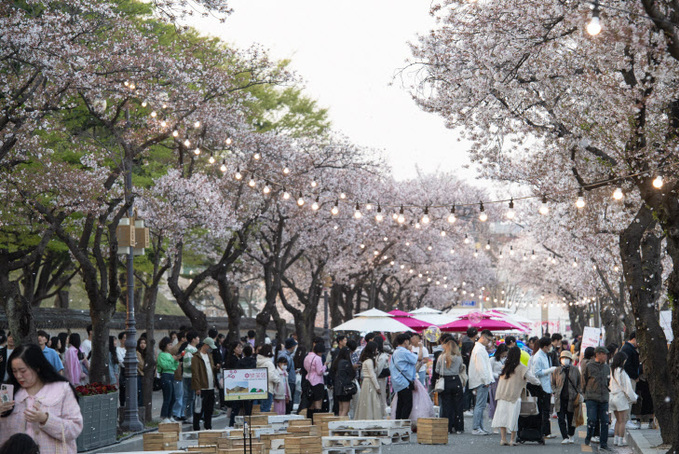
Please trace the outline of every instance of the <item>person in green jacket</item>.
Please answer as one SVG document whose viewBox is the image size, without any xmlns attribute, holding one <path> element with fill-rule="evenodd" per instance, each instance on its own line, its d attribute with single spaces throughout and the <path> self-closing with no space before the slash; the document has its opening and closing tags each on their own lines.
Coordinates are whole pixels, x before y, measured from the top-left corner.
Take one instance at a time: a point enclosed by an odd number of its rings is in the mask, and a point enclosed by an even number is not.
<svg viewBox="0 0 679 454">
<path fill-rule="evenodd" d="M 163 394 L 163 401 L 161 409 L 161 417 L 164 422 L 174 422 L 170 415 L 175 400 L 173 384 L 174 374 L 179 365 L 179 356 L 170 354 L 168 350 L 171 344 L 171 339 L 165 336 L 159 343 L 159 348 L 160 352 L 157 359 L 157 369 L 161 377 L 161 387 Z"/>
</svg>

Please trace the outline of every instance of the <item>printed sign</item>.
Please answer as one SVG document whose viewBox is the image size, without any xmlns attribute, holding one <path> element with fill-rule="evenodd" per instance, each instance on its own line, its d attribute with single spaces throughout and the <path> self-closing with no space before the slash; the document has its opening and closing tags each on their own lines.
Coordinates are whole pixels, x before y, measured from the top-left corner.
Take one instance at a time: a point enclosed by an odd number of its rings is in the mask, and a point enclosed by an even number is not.
<svg viewBox="0 0 679 454">
<path fill-rule="evenodd" d="M 605 331 L 601 328 L 593 327 L 584 327 L 582 338 L 581 348 L 580 352 L 584 354 L 584 350 L 588 347 L 596 347 L 604 344 L 605 335 Z"/>
<path fill-rule="evenodd" d="M 228 401 L 268 399 L 268 370 L 265 368 L 257 368 L 255 369 L 247 369 L 223 370 L 224 386 L 224 400 Z"/>
<path fill-rule="evenodd" d="M 476 301 L 464 300 L 459 303 L 460 308 L 461 307 L 477 307 L 477 303 Z"/>
</svg>

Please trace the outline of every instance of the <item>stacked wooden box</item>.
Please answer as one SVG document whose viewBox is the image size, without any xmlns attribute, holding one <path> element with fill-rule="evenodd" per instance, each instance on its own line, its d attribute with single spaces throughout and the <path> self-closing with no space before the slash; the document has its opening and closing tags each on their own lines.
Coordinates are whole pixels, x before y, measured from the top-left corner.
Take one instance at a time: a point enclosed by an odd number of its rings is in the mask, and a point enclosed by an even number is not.
<svg viewBox="0 0 679 454">
<path fill-rule="evenodd" d="M 285 443 L 285 454 L 323 454 L 322 440 L 320 436 L 291 436 L 286 438 Z"/>
<path fill-rule="evenodd" d="M 192 454 L 217 454 L 217 450 L 216 446 L 196 446 L 194 447 L 188 447 L 188 452 Z"/>
<path fill-rule="evenodd" d="M 328 423 L 332 421 L 342 421 L 350 419 L 348 416 L 335 416 L 334 414 L 324 415 L 318 415 L 314 415 L 314 424 L 319 426 L 321 434 L 321 436 L 325 437 L 329 436 L 329 430 Z"/>
<path fill-rule="evenodd" d="M 181 431 L 181 423 L 177 422 L 172 422 L 168 423 L 159 423 L 158 428 L 158 432 L 164 432 L 175 433 L 179 434 Z"/>
<path fill-rule="evenodd" d="M 307 422 L 307 424 L 290 424 L 287 430 L 288 434 L 295 436 L 320 436 L 320 427 L 312 425 Z M 297 421 L 291 421 L 292 423 Z"/>
<path fill-rule="evenodd" d="M 218 439 L 222 437 L 222 432 L 218 431 L 202 431 L 198 433 L 198 446 L 217 446 Z"/>
<path fill-rule="evenodd" d="M 425 444 L 429 445 L 438 444 L 448 444 L 448 418 L 419 418 L 417 426 L 417 440 L 419 444 Z"/>
<path fill-rule="evenodd" d="M 143 447 L 144 451 L 152 451 L 173 450 L 177 450 L 178 432 L 157 432 L 155 433 L 147 433 L 143 435 Z"/>
</svg>

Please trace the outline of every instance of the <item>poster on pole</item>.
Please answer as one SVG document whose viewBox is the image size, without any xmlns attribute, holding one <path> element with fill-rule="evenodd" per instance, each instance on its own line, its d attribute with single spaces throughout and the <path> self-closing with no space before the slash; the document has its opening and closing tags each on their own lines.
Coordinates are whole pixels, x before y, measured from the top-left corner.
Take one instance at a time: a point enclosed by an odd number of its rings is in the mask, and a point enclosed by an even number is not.
<svg viewBox="0 0 679 454">
<path fill-rule="evenodd" d="M 588 347 L 596 347 L 604 344 L 605 333 L 602 328 L 592 327 L 584 327 L 583 332 L 581 345 L 580 350 L 584 355 L 584 350 Z"/>
<path fill-rule="evenodd" d="M 257 368 L 253 369 L 245 369 L 223 370 L 224 388 L 224 401 L 255 400 L 259 399 L 266 400 L 268 397 L 268 372 L 267 368 Z"/>
<path fill-rule="evenodd" d="M 667 339 L 667 342 L 670 343 L 673 341 L 673 333 L 671 324 L 672 322 L 672 313 L 671 309 L 666 311 L 660 311 L 659 316 L 660 314 L 660 324 L 662 328 Z"/>
</svg>

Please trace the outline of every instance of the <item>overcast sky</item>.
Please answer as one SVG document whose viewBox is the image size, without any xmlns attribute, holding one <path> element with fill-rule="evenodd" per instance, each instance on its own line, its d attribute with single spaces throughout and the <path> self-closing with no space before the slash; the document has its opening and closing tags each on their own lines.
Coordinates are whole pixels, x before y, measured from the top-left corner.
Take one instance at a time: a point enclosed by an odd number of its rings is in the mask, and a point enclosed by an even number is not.
<svg viewBox="0 0 679 454">
<path fill-rule="evenodd" d="M 408 42 L 414 42 L 418 33 L 426 33 L 435 24 L 429 13 L 429 3 L 421 0 L 230 0 L 234 12 L 224 25 L 213 19 L 196 19 L 190 23 L 203 33 L 216 36 L 241 48 L 257 43 L 267 48 L 274 59 L 290 58 L 293 69 L 306 81 L 306 93 L 327 108 L 334 128 L 346 135 L 357 144 L 382 150 L 392 166 L 395 177 L 401 179 L 415 176 L 418 166 L 422 171 L 453 170 L 465 179 L 473 179 L 474 171 L 461 168 L 467 161 L 464 142 L 458 142 L 458 134 L 445 128 L 442 118 L 421 111 L 395 76 L 410 55 Z"/>
</svg>

